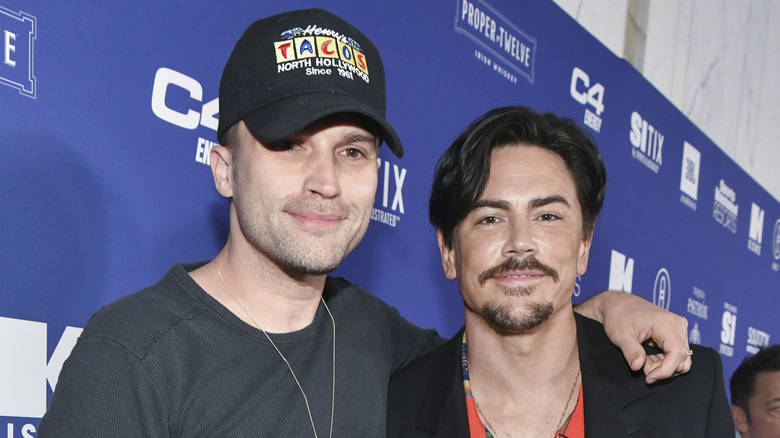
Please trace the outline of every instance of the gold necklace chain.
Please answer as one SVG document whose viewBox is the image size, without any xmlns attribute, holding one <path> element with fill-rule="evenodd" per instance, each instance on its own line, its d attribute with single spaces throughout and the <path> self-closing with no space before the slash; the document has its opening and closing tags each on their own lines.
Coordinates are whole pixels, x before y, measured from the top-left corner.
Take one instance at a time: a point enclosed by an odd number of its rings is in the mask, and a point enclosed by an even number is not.
<svg viewBox="0 0 780 438">
<path fill-rule="evenodd" d="M 474 401 L 475 406 L 478 411 L 480 416 L 484 421 L 486 426 L 491 433 L 495 438 L 497 438 L 496 430 L 494 426 L 490 423 L 486 416 L 482 411 L 472 390 L 472 398 Z"/>
<path fill-rule="evenodd" d="M 554 433 L 553 438 L 557 438 L 563 436 L 560 432 L 560 429 L 563 424 L 563 421 L 579 379 L 580 373 L 580 369 L 579 366 L 565 406 Z M 478 412 L 491 434 L 496 438 L 498 438 L 496 431 L 497 430 L 489 421 L 486 416 L 482 411 L 472 390 L 472 398 Z"/>
<path fill-rule="evenodd" d="M 226 282 L 219 269 L 215 260 L 214 265 L 217 273 L 221 281 L 234 300 L 255 325 L 255 327 L 262 331 L 275 350 L 287 366 L 301 393 L 304 399 L 310 421 L 315 438 L 318 438 L 318 436 L 307 396 L 299 380 L 293 370 L 289 362 L 268 334 L 258 323 L 255 319 L 237 298 Z M 332 393 L 331 414 L 329 438 L 332 438 L 334 420 L 335 404 L 335 378 L 336 374 L 335 370 L 336 366 L 335 360 L 336 354 L 336 335 L 335 320 L 324 299 L 321 296 L 321 301 L 330 317 L 332 322 L 333 332 L 332 367 Z"/>
<path fill-rule="evenodd" d="M 557 426 L 554 433 L 554 438 L 561 436 L 560 429 L 563 423 L 564 418 L 567 411 L 579 379 L 580 375 L 580 368 L 579 366 L 576 374 L 574 382 L 571 389 L 565 406 L 560 418 Z"/>
</svg>

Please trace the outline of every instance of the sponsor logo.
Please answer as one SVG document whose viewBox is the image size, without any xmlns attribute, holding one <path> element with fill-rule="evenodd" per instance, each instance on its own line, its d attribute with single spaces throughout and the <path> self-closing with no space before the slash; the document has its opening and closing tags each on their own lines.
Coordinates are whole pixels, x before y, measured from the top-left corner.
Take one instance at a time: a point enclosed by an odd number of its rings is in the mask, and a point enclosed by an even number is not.
<svg viewBox="0 0 780 438">
<path fill-rule="evenodd" d="M 749 236 L 747 246 L 750 251 L 760 256 L 761 252 L 764 218 L 765 212 L 756 203 L 751 203 L 751 218 L 749 228 Z"/>
<path fill-rule="evenodd" d="M 366 58 L 359 45 L 355 40 L 330 29 L 320 27 L 316 25 L 309 25 L 305 28 L 295 27 L 282 32 L 280 36 L 282 40 L 274 42 L 274 50 L 277 67 L 277 74 L 304 68 L 306 75 L 333 75 L 333 68 L 342 77 L 352 80 L 357 76 L 369 84 L 369 72 Z"/>
<path fill-rule="evenodd" d="M 775 260 L 780 260 L 780 219 L 778 219 L 774 225 L 773 238 L 773 256 Z"/>
<path fill-rule="evenodd" d="M 372 220 L 388 225 L 395 228 L 401 218 L 400 214 L 405 214 L 403 195 L 403 187 L 406 176 L 407 169 L 378 158 L 377 161 L 379 165 L 379 185 L 375 205 L 380 204 L 381 208 L 374 208 L 372 214 Z"/>
<path fill-rule="evenodd" d="M 25 12 L 16 13 L 0 5 L 0 83 L 18 90 L 21 95 L 36 99 L 37 82 L 34 70 L 34 46 L 37 35 L 37 18 Z"/>
<path fill-rule="evenodd" d="M 705 302 L 706 296 L 705 292 L 697 287 L 693 287 L 693 297 L 688 297 L 687 308 L 687 313 L 701 319 L 706 320 L 708 319 L 708 306 Z M 702 344 L 702 337 L 698 322 L 694 320 L 694 324 L 689 333 L 688 339 L 690 343 Z"/>
<path fill-rule="evenodd" d="M 7 438 L 14 438 L 17 436 L 14 431 L 18 430 L 21 438 L 36 438 L 37 429 L 35 424 L 41 420 L 39 419 L 26 419 L 28 420 L 20 419 L 7 419 L 0 417 L 0 423 L 5 422 L 7 425 Z"/>
<path fill-rule="evenodd" d="M 772 268 L 775 272 L 780 271 L 780 263 L 777 261 L 780 260 L 780 218 L 775 223 L 773 233 L 772 243 L 773 247 L 773 254 L 774 260 L 772 264 Z"/>
<path fill-rule="evenodd" d="M 159 118 L 169 123 L 188 130 L 194 130 L 202 126 L 214 131 L 218 130 L 218 122 L 219 102 L 217 97 L 203 104 L 204 97 L 203 88 L 197 80 L 177 71 L 163 67 L 157 70 L 153 84 L 151 102 L 152 112 Z M 216 143 L 212 141 L 199 137 L 195 147 L 195 161 L 205 165 L 210 165 L 210 151 Z"/>
<path fill-rule="evenodd" d="M 718 186 L 715 187 L 714 196 L 713 216 L 715 220 L 733 233 L 736 233 L 737 228 L 738 206 L 736 202 L 736 192 L 731 188 L 721 179 Z"/>
<path fill-rule="evenodd" d="M 210 166 L 210 153 L 213 148 L 217 143 L 211 141 L 203 138 L 199 137 L 196 149 L 195 157 L 195 161 L 205 165 Z"/>
<path fill-rule="evenodd" d="M 773 238 L 773 256 L 775 260 L 780 260 L 780 219 L 778 219 L 774 225 Z"/>
<path fill-rule="evenodd" d="M 694 286 L 693 291 L 694 297 L 689 297 L 687 307 L 687 313 L 695 316 L 702 319 L 707 320 L 708 318 L 708 307 L 705 303 L 706 295 L 704 291 Z"/>
<path fill-rule="evenodd" d="M 611 258 L 609 282 L 609 289 L 631 293 L 632 291 L 634 260 L 615 250 L 612 250 L 611 254 Z"/>
<path fill-rule="evenodd" d="M 154 114 L 161 119 L 182 128 L 193 130 L 201 126 L 217 131 L 218 126 L 219 103 L 217 97 L 203 104 L 203 88 L 198 81 L 186 75 L 168 68 L 162 67 L 156 72 L 153 85 L 151 107 Z M 180 99 L 184 95 L 182 91 L 187 93 L 190 99 Z M 178 90 L 172 93 L 171 89 Z"/>
<path fill-rule="evenodd" d="M 734 346 L 737 322 L 737 308 L 725 301 L 724 306 L 724 311 L 722 317 L 721 344 L 719 350 L 720 354 L 730 357 L 733 357 L 734 351 Z"/>
<path fill-rule="evenodd" d="M 605 88 L 602 84 L 598 83 L 591 84 L 591 79 L 587 73 L 578 67 L 574 67 L 572 73 L 570 85 L 570 94 L 573 99 L 586 107 L 583 120 L 583 124 L 596 132 L 600 132 L 600 127 L 602 123 L 601 115 L 604 110 L 604 98 Z M 591 111 L 591 107 L 595 112 Z"/>
<path fill-rule="evenodd" d="M 9 436 L 13 436 L 13 429 L 19 429 L 23 436 L 36 432 L 37 421 L 30 423 L 30 419 L 40 419 L 46 411 L 47 399 L 47 381 L 53 392 L 56 387 L 57 381 L 62 365 L 74 346 L 82 329 L 67 326 L 51 356 L 47 362 L 47 324 L 44 323 L 4 317 L 0 317 L 0 385 L 4 389 L 0 393 L 0 416 L 8 424 Z"/>
<path fill-rule="evenodd" d="M 683 204 L 695 211 L 697 209 L 698 187 L 700 169 L 701 153 L 686 141 L 684 145 L 681 176 L 680 189 L 682 193 L 680 200 Z"/>
<path fill-rule="evenodd" d="M 695 322 L 693 327 L 692 328 L 689 333 L 688 339 L 690 343 L 701 344 L 702 344 L 701 332 L 700 331 L 698 324 L 698 322 Z"/>
<path fill-rule="evenodd" d="M 456 0 L 455 31 L 469 38 L 479 46 L 481 50 L 475 50 L 475 57 L 503 77 L 513 83 L 517 83 L 517 75 L 525 77 L 530 83 L 534 83 L 534 76 L 536 45 L 536 39 L 527 34 L 493 7 L 483 0 Z"/>
<path fill-rule="evenodd" d="M 631 143 L 634 147 L 632 150 L 632 157 L 640 162 L 656 174 L 662 164 L 662 151 L 664 136 L 658 129 L 648 123 L 638 112 L 634 111 L 631 116 L 629 136 Z"/>
<path fill-rule="evenodd" d="M 746 352 L 753 354 L 756 354 L 760 348 L 765 347 L 770 345 L 770 335 L 762 330 L 757 329 L 753 327 L 748 327 L 748 336 L 746 348 Z"/>
<path fill-rule="evenodd" d="M 671 298 L 671 282 L 669 273 L 665 268 L 661 268 L 658 272 L 654 283 L 653 296 L 653 303 L 667 310 L 669 309 Z"/>
<path fill-rule="evenodd" d="M 579 297 L 581 292 L 581 284 L 580 284 L 582 279 L 581 275 L 577 275 L 574 287 L 573 296 L 575 297 Z"/>
</svg>

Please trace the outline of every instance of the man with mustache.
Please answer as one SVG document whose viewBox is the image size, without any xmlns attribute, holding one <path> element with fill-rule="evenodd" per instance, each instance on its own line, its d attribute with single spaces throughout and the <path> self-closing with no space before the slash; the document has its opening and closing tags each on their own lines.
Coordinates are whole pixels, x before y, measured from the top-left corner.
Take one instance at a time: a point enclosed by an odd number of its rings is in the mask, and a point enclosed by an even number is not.
<svg viewBox="0 0 780 438">
<path fill-rule="evenodd" d="M 333 437 L 383 437 L 385 430 L 387 384 L 391 373 L 442 342 L 433 331 L 416 328 L 378 298 L 343 279 L 327 276 L 362 239 L 369 223 L 377 185 L 377 153 L 383 140 L 399 158 L 403 152 L 401 142 L 385 118 L 385 80 L 380 55 L 369 39 L 350 24 L 324 10 L 310 9 L 280 14 L 257 21 L 239 39 L 224 69 L 219 92 L 220 108 L 218 138 L 223 146 L 214 146 L 210 158 L 216 190 L 230 200 L 230 232 L 223 250 L 210 262 L 175 265 L 159 283 L 106 306 L 91 318 L 61 373 L 48 410 L 40 425 L 38 437 Z M 642 300 L 617 297 L 613 300 L 596 300 L 594 313 L 603 301 L 615 315 L 616 332 L 638 368 L 646 361 L 635 349 L 650 330 L 665 331 L 670 353 L 660 366 L 651 360 L 646 363 L 650 379 L 687 371 L 691 361 L 676 355 L 688 343 L 677 333 L 677 320 Z M 353 74 L 320 75 L 309 66 L 336 61 Z M 626 307 L 644 316 L 645 323 L 624 324 Z"/>
<path fill-rule="evenodd" d="M 624 362 L 618 349 L 610 343 L 601 325 L 574 313 L 571 300 L 577 275 L 585 274 L 596 219 L 605 198 L 606 172 L 595 142 L 571 120 L 536 112 L 524 107 L 495 108 L 474 122 L 439 159 L 429 203 L 429 217 L 436 230 L 445 277 L 457 280 L 465 308 L 465 327 L 443 346 L 392 376 L 388 399 L 388 436 L 465 438 L 548 437 L 734 437 L 719 355 L 710 348 L 695 346 L 687 352 L 697 358 L 689 374 L 650 386 Z"/>
</svg>

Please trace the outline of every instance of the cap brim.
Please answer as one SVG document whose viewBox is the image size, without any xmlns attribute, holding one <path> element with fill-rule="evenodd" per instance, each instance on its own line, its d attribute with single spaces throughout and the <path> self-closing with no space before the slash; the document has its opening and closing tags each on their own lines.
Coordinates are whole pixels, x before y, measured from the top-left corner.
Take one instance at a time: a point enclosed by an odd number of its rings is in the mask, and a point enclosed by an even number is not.
<svg viewBox="0 0 780 438">
<path fill-rule="evenodd" d="M 403 146 L 395 131 L 382 115 L 377 113 L 352 96 L 328 90 L 319 92 L 308 92 L 304 94 L 288 96 L 282 99 L 263 106 L 243 116 L 243 120 L 255 137 L 267 140 L 276 140 L 285 138 L 297 133 L 318 120 L 331 115 L 345 113 L 355 113 L 363 115 L 373 120 L 379 128 L 384 141 L 395 155 L 399 157 L 403 157 Z"/>
</svg>

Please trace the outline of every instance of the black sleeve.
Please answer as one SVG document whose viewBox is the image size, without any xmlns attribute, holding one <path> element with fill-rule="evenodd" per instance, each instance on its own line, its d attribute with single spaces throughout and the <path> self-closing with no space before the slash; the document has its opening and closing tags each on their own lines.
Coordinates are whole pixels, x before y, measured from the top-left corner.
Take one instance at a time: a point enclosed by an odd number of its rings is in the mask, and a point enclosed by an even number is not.
<svg viewBox="0 0 780 438">
<path fill-rule="evenodd" d="M 167 404 L 163 401 L 158 387 L 149 376 L 142 361 L 121 345 L 104 337 L 81 338 L 63 366 L 47 411 L 39 424 L 38 438 L 61 437 L 100 438 L 111 436 L 154 438 L 169 436 L 167 422 Z"/>
<path fill-rule="evenodd" d="M 393 308 L 394 314 L 391 319 L 393 336 L 394 348 L 393 372 L 397 371 L 415 359 L 421 357 L 434 350 L 445 342 L 445 339 L 439 336 L 435 330 L 431 329 L 422 329 L 402 317 L 395 308 Z"/>
<path fill-rule="evenodd" d="M 704 436 L 713 437 L 733 438 L 735 435 L 734 425 L 729 402 L 726 395 L 723 373 L 722 364 L 719 354 L 714 350 L 710 348 L 698 348 L 694 357 L 694 366 L 696 366 L 696 357 L 703 354 L 709 356 L 709 360 L 712 364 L 712 370 L 714 383 L 712 390 L 707 418 L 707 430 Z"/>
</svg>

